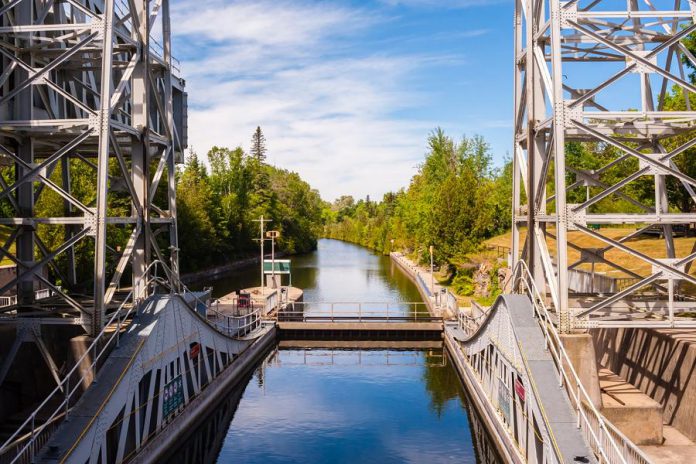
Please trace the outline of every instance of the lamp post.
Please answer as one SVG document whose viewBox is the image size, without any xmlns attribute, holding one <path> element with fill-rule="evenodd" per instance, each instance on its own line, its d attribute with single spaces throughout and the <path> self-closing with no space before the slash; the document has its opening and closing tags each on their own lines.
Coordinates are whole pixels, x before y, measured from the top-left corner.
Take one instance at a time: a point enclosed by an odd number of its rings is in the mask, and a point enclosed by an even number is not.
<svg viewBox="0 0 696 464">
<path fill-rule="evenodd" d="M 272 283 L 273 287 L 276 287 L 275 272 L 276 271 L 275 266 L 275 240 L 280 236 L 280 232 L 275 230 L 271 230 L 266 233 L 266 235 L 271 241 L 271 248 L 272 246 L 271 255 L 271 265 L 272 263 L 271 275 Z"/>
<path fill-rule="evenodd" d="M 434 263 L 433 256 L 434 246 L 430 245 L 429 249 L 430 257 L 430 264 L 431 284 L 431 294 L 434 294 Z"/>
<path fill-rule="evenodd" d="M 265 239 L 264 228 L 266 222 L 273 222 L 268 219 L 264 219 L 262 214 L 259 219 L 253 222 L 260 222 L 260 236 L 259 240 L 260 244 L 260 251 L 261 255 L 260 257 L 261 263 L 260 261 L 261 275 L 260 273 L 261 280 L 260 285 L 261 295 L 264 296 L 265 294 L 264 271 L 264 243 Z"/>
<path fill-rule="evenodd" d="M 393 252 L 393 250 L 395 239 L 392 238 L 390 241 L 391 246 L 390 248 L 390 252 Z"/>
</svg>

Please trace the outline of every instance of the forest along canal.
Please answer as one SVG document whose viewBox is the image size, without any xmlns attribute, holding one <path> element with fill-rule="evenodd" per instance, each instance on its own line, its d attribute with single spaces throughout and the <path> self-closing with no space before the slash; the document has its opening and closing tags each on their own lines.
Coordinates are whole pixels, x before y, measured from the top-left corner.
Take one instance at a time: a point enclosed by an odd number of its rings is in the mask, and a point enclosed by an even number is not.
<svg viewBox="0 0 696 464">
<path fill-rule="evenodd" d="M 310 349 L 286 347 L 282 344 L 271 351 L 255 370 L 228 394 L 179 449 L 173 451 L 167 462 L 186 463 L 276 463 L 299 462 L 308 463 L 405 462 L 434 464 L 438 462 L 501 463 L 442 345 L 415 349 L 322 348 Z M 389 258 L 377 255 L 362 247 L 334 240 L 320 240 L 317 252 L 292 258 L 293 285 L 304 289 L 306 301 L 421 301 L 417 289 Z M 215 296 L 259 283 L 253 266 L 213 283 Z"/>
</svg>

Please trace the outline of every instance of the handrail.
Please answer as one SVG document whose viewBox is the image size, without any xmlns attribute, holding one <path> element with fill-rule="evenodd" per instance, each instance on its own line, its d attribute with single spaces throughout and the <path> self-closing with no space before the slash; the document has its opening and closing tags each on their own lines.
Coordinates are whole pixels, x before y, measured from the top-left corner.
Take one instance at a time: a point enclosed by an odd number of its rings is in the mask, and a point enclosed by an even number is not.
<svg viewBox="0 0 696 464">
<path fill-rule="evenodd" d="M 0 455 L 6 453 L 17 441 L 24 430 L 29 428 L 29 439 L 14 457 L 11 463 L 15 463 L 29 450 L 31 460 L 37 450 L 34 444 L 40 438 L 43 431 L 62 413 L 67 418 L 74 395 L 85 380 L 85 376 L 81 374 L 82 364 L 90 353 L 93 358 L 89 366 L 89 370 L 96 379 L 98 364 L 113 342 L 118 347 L 120 343 L 120 335 L 123 321 L 129 318 L 131 314 L 139 308 L 141 302 L 141 298 L 152 285 L 158 285 L 168 287 L 170 291 L 183 290 L 184 296 L 189 293 L 195 301 L 205 306 L 218 316 L 228 318 L 227 327 L 206 321 L 212 326 L 223 333 L 227 332 L 232 337 L 230 320 L 246 318 L 253 316 L 251 321 L 235 327 L 237 337 L 247 335 L 260 325 L 261 321 L 258 310 L 245 316 L 229 316 L 219 312 L 201 300 L 195 293 L 190 291 L 174 274 L 167 264 L 160 260 L 155 260 L 146 267 L 143 273 L 145 277 L 145 285 L 134 287 L 140 291 L 134 296 L 134 290 L 130 291 L 108 321 L 104 325 L 99 333 L 63 379 L 5 442 L 0 447 Z M 36 427 L 36 419 L 46 406 L 61 394 L 62 401 L 42 424 Z M 71 379 L 77 372 L 78 380 L 71 387 Z M 165 278 L 158 276 L 157 270 L 161 267 L 164 272 Z M 112 328 L 115 323 L 115 330 L 109 336 L 106 329 Z M 124 314 L 124 308 L 130 302 L 130 306 Z M 99 343 L 104 345 L 99 350 Z"/>
<path fill-rule="evenodd" d="M 217 330 L 230 336 L 232 336 L 233 325 L 229 321 L 245 318 L 252 316 L 251 322 L 236 327 L 237 331 L 234 336 L 239 337 L 245 336 L 250 333 L 261 325 L 260 307 L 251 313 L 241 316 L 232 316 L 221 312 L 214 308 L 213 305 L 203 301 L 182 282 L 165 263 L 161 262 L 160 263 L 170 282 L 170 290 L 174 290 L 174 286 L 178 287 L 178 290 L 184 294 L 184 303 L 188 305 L 185 298 L 188 293 L 197 303 L 205 306 L 207 311 L 213 312 L 217 318 L 222 318 L 227 320 L 227 324 L 211 323 L 206 321 Z M 215 306 L 219 306 L 219 300 L 215 300 Z M 195 307 L 190 309 L 195 311 Z M 256 306 L 252 304 L 252 308 Z"/>
<path fill-rule="evenodd" d="M 212 311 L 215 315 L 217 319 L 221 318 L 227 323 L 222 323 L 216 322 L 212 325 L 220 331 L 225 332 L 231 337 L 234 331 L 236 337 L 242 337 L 252 332 L 261 325 L 260 311 L 262 306 L 251 304 L 252 311 L 246 314 L 234 315 L 223 313 L 213 307 L 215 306 L 219 307 L 219 300 L 217 300 L 208 306 L 208 311 Z M 232 321 L 242 321 L 241 326 L 239 322 L 232 323 Z"/>
<path fill-rule="evenodd" d="M 153 283 L 165 283 L 156 274 L 156 266 L 165 264 L 160 261 L 153 261 L 143 272 L 147 276 L 151 268 L 155 268 L 155 276 L 147 280 L 137 298 L 133 298 L 133 289 L 129 292 L 112 316 L 82 355 L 78 359 L 73 367 L 56 387 L 5 442 L 0 447 L 0 454 L 4 454 L 15 441 L 23 430 L 31 426 L 30 440 L 20 449 L 11 462 L 16 462 L 28 449 L 32 455 L 35 450 L 31 446 L 38 438 L 43 430 L 49 425 L 58 414 L 64 411 L 66 418 L 68 415 L 73 395 L 84 382 L 84 376 L 80 374 L 77 382 L 71 388 L 70 381 L 72 376 L 81 369 L 81 365 L 89 354 L 93 354 L 93 359 L 89 366 L 89 370 L 95 378 L 97 371 L 97 364 L 111 343 L 115 340 L 116 346 L 119 346 L 122 324 L 139 305 L 140 296 Z M 59 393 L 63 395 L 63 399 L 45 422 L 36 428 L 36 421 L 37 417 L 44 407 L 52 400 L 58 397 Z M 107 336 L 107 330 L 116 322 L 116 329 L 104 343 L 102 339 Z M 123 310 L 128 301 L 132 303 L 129 309 L 122 315 Z M 103 342 L 102 348 L 98 351 L 98 345 Z"/>
<path fill-rule="evenodd" d="M 520 259 L 512 275 L 518 275 L 517 279 L 513 281 L 513 289 L 519 284 L 525 284 L 524 291 L 530 296 L 536 316 L 540 318 L 540 323 L 546 340 L 545 349 L 550 351 L 557 368 L 561 387 L 565 385 L 567 391 L 574 403 L 578 420 L 577 427 L 583 429 L 585 437 L 589 442 L 595 453 L 601 455 L 603 462 L 620 462 L 624 464 L 635 463 L 647 464 L 651 462 L 647 455 L 632 442 L 597 410 L 590 396 L 581 381 L 562 342 L 543 299 L 525 262 Z M 630 455 L 631 461 L 626 460 Z M 620 441 L 621 447 L 616 441 Z"/>
<path fill-rule="evenodd" d="M 279 320 L 302 319 L 303 321 L 312 320 L 349 321 L 396 321 L 411 320 L 415 321 L 440 320 L 442 318 L 433 318 L 426 303 L 420 302 L 339 302 L 294 302 L 289 304 L 278 313 Z M 304 308 L 309 308 L 310 312 L 305 312 Z M 299 306 L 299 310 L 294 309 Z"/>
</svg>

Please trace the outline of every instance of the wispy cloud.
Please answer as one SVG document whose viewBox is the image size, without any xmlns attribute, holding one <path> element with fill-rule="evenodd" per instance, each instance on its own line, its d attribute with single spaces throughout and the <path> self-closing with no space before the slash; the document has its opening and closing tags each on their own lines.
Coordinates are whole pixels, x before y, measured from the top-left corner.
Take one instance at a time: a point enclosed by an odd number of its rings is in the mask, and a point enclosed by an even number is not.
<svg viewBox="0 0 696 464">
<path fill-rule="evenodd" d="M 338 3 L 301 1 L 222 1 L 176 0 L 171 14 L 176 36 L 175 52 L 181 60 L 190 100 L 189 125 L 189 144 L 201 155 L 214 145 L 247 147 L 253 130 L 260 124 L 266 135 L 270 162 L 299 172 L 329 200 L 343 193 L 374 196 L 400 187 L 408 182 L 425 150 L 425 135 L 435 125 L 432 121 L 397 117 L 398 113 L 412 109 L 429 97 L 408 83 L 412 75 L 427 66 L 455 60 L 443 54 L 395 53 L 355 47 L 355 42 L 392 19 L 378 9 L 367 10 Z M 470 36 L 484 34 L 482 29 Z"/>
<path fill-rule="evenodd" d="M 392 6 L 424 7 L 453 8 L 468 8 L 478 6 L 492 5 L 505 2 L 505 0 L 380 0 L 385 4 Z"/>
</svg>

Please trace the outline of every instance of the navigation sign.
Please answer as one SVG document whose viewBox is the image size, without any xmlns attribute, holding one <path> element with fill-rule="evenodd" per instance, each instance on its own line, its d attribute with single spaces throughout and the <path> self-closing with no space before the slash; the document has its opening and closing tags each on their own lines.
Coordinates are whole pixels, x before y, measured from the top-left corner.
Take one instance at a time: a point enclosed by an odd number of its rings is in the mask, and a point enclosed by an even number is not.
<svg viewBox="0 0 696 464">
<path fill-rule="evenodd" d="M 264 260 L 264 274 L 291 274 L 290 265 L 290 260 Z M 273 272 L 273 266 L 275 263 L 275 272 Z"/>
<path fill-rule="evenodd" d="M 511 418 L 510 397 L 510 393 L 507 387 L 500 378 L 498 385 L 498 400 L 499 408 L 506 420 L 507 424 L 512 424 Z"/>
<path fill-rule="evenodd" d="M 163 417 L 166 418 L 172 414 L 184 403 L 183 384 L 182 376 L 179 375 L 166 384 L 163 391 Z"/>
<path fill-rule="evenodd" d="M 276 239 L 280 237 L 280 232 L 275 230 L 271 230 L 266 232 L 266 237 L 269 238 Z"/>
<path fill-rule="evenodd" d="M 198 355 L 200 352 L 200 344 L 198 343 L 194 343 L 190 348 L 190 353 L 189 355 L 190 359 L 195 360 L 197 359 Z"/>
<path fill-rule="evenodd" d="M 516 378 L 514 384 L 514 389 L 521 402 L 524 402 L 526 393 L 525 388 L 523 384 L 519 378 Z"/>
</svg>

